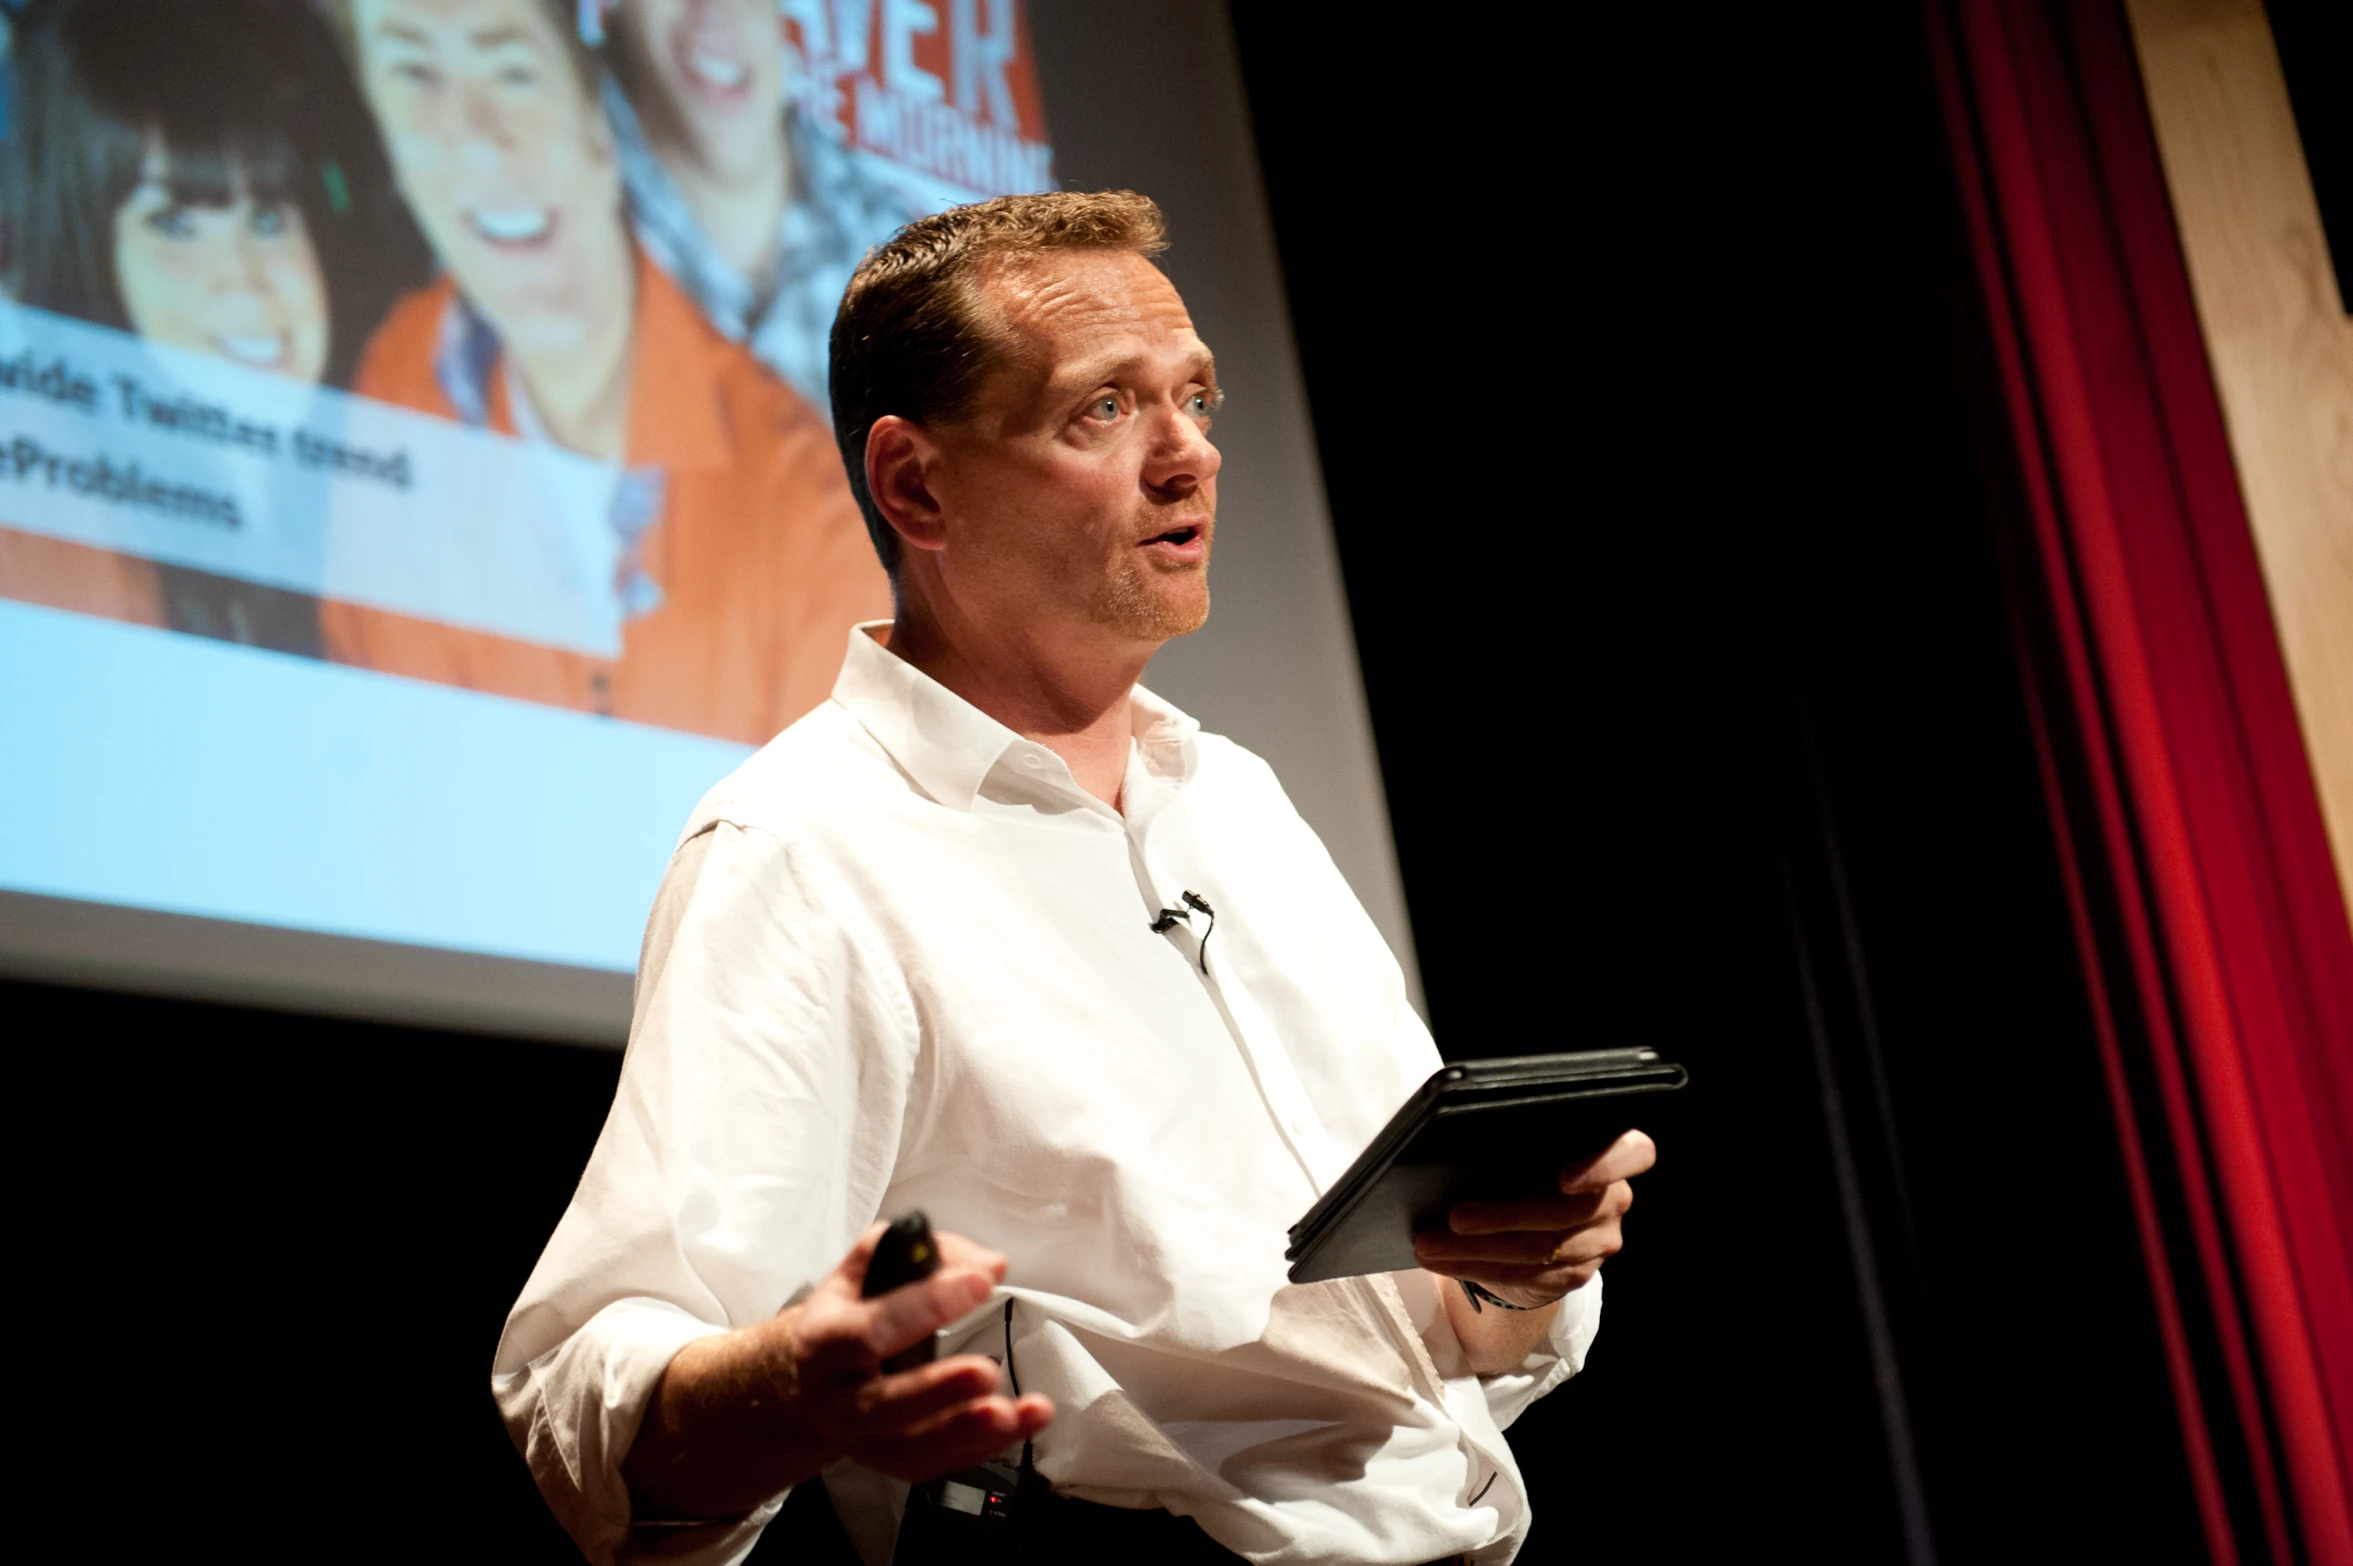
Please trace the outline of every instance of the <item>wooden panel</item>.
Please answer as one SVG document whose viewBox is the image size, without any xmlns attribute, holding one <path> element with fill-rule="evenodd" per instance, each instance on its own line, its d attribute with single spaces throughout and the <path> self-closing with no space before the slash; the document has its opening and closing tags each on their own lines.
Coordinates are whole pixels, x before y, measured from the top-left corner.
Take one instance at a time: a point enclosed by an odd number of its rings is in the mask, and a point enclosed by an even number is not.
<svg viewBox="0 0 2353 1566">
<path fill-rule="evenodd" d="M 2317 206 L 2269 26 L 2259 0 L 2127 0 L 2129 16 L 2208 351 L 2334 853 L 2339 882 L 2353 908 L 2353 320 L 2340 307 Z"/>
</svg>

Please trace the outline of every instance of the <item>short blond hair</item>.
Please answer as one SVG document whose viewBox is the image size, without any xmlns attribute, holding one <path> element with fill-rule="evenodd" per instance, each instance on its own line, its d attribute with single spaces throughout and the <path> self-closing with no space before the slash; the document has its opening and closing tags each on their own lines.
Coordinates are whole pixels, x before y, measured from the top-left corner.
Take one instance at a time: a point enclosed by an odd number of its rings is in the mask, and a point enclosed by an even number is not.
<svg viewBox="0 0 2353 1566">
<path fill-rule="evenodd" d="M 978 283 L 987 262 L 1063 250 L 1118 250 L 1153 258 L 1166 248 L 1164 219 L 1152 200 L 1130 191 L 1019 194 L 950 209 L 912 222 L 866 255 L 848 283 L 831 332 L 829 378 L 834 425 L 849 480 L 884 568 L 896 576 L 901 543 L 875 504 L 864 477 L 864 452 L 872 424 L 886 414 L 920 423 L 962 415 L 996 361 L 997 341 L 979 307 Z"/>
</svg>

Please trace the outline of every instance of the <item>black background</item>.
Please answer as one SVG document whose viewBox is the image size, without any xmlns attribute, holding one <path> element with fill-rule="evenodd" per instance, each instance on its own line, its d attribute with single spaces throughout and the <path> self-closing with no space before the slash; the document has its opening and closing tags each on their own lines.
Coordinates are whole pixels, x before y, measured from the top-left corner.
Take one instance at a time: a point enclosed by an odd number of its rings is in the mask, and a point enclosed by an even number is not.
<svg viewBox="0 0 2353 1566">
<path fill-rule="evenodd" d="M 1974 433 L 1976 326 L 1918 15 L 1910 7 L 1584 8 L 1416 65 L 1461 72 L 1485 91 L 1476 113 L 1400 114 L 1391 41 L 1298 32 L 1270 8 L 1234 7 L 1434 1026 L 1452 1054 L 1503 1053 L 1554 1039 L 1657 1042 L 1692 1065 L 1695 1091 L 1639 1196 L 1590 1369 L 1513 1429 L 1540 1513 L 1526 1558 L 1715 1560 L 1777 1544 L 1828 1560 L 2190 1559 L 2202 1553 L 2035 773 Z M 1918 1528 L 1907 1542 L 1889 1436 L 1892 1405 L 1914 1449 Z M 1848 1150 L 1855 1221 L 1845 1219 L 1827 1097 Z M 1819 1050 L 1806 1023 L 1801 941 L 1824 1015 Z M 1884 1328 L 1876 1361 L 1861 1302 L 1867 1274 Z M 1376 156 L 1334 157 L 1377 124 Z"/>
<path fill-rule="evenodd" d="M 1513 1429 L 1539 1517 L 1525 1560 L 1905 1559 L 1894 1427 L 1909 1434 L 1923 1537 L 1940 1560 L 2191 1559 L 2198 1538 L 2042 812 L 1969 415 L 1974 350 L 1922 49 L 1907 7 L 1569 10 L 1552 22 L 1464 10 L 1454 36 L 1300 23 L 1297 8 L 1234 8 L 1434 1025 L 1450 1054 L 1651 1041 L 1690 1064 L 1696 1085 L 1640 1195 L 1591 1367 Z M 607 1052 L 14 984 L 0 990 L 18 1065 L 21 1400 L 38 1528 L 98 1553 L 166 1556 L 212 1542 L 248 1559 L 571 1559 L 496 1422 L 485 1381 L 498 1328 L 595 1139 L 619 1062 Z M 804 1518 L 770 1532 L 761 1559 L 829 1559 Z"/>
</svg>

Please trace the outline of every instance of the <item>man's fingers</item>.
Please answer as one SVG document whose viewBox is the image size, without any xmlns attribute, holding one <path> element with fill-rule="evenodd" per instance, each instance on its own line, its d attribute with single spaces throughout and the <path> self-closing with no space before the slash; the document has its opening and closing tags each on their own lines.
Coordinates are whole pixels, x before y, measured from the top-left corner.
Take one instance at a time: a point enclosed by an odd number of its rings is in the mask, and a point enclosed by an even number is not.
<svg viewBox="0 0 2353 1566">
<path fill-rule="evenodd" d="M 1518 1264 L 1547 1265 L 1556 1260 L 1562 1238 L 1561 1234 L 1516 1232 L 1482 1236 L 1417 1235 L 1415 1246 L 1417 1259 L 1425 1266 L 1489 1262 Z"/>
<path fill-rule="evenodd" d="M 992 1283 L 1002 1281 L 1008 1263 L 1004 1256 L 950 1231 L 935 1231 L 934 1240 L 940 1253 L 942 1270 L 960 1267 L 990 1273 Z M 846 1290 L 848 1298 L 861 1298 L 865 1275 L 887 1224 L 879 1221 L 867 1227 L 827 1280 L 828 1285 Z"/>
<path fill-rule="evenodd" d="M 1564 1167 L 1559 1173 L 1559 1189 L 1568 1195 L 1601 1190 L 1621 1180 L 1628 1180 L 1649 1170 L 1656 1163 L 1657 1149 L 1651 1138 L 1638 1129 L 1622 1135 L 1597 1157 Z"/>
<path fill-rule="evenodd" d="M 1623 1248 L 1623 1231 L 1614 1224 L 1574 1232 L 1549 1249 L 1542 1247 L 1542 1237 L 1532 1237 L 1537 1243 L 1525 1250 L 1508 1249 L 1501 1243 L 1504 1237 L 1473 1238 L 1434 1236 L 1417 1237 L 1417 1260 L 1425 1270 L 1440 1276 L 1464 1279 L 1493 1286 L 1526 1285 L 1556 1294 L 1581 1285 L 1594 1271 Z M 1436 1245 L 1493 1245 L 1500 1254 L 1458 1255 L 1438 1253 Z"/>
<path fill-rule="evenodd" d="M 1622 1204 L 1612 1201 L 1620 1192 L 1615 1186 L 1611 1190 L 1513 1201 L 1476 1200 L 1459 1203 L 1448 1212 L 1448 1228 L 1457 1235 L 1493 1234 L 1521 1230 L 1564 1231 L 1586 1224 L 1607 1211 L 1620 1214 L 1631 1202 L 1631 1186 L 1624 1186 Z"/>
<path fill-rule="evenodd" d="M 1512 1231 L 1475 1236 L 1428 1230 L 1414 1235 L 1417 1261 L 1427 1270 L 1486 1281 L 1481 1268 L 1492 1266 L 1544 1268 L 1597 1262 L 1617 1253 L 1623 1246 L 1623 1228 L 1614 1218 L 1564 1231 Z"/>
<path fill-rule="evenodd" d="M 942 1413 L 910 1435 L 861 1444 L 852 1454 L 868 1466 L 914 1483 L 936 1478 L 993 1457 L 1014 1443 L 1032 1438 L 1050 1422 L 1054 1413 L 1049 1399 L 1033 1393 L 1017 1400 L 996 1396 L 976 1400 Z"/>
<path fill-rule="evenodd" d="M 935 1239 L 940 1251 L 943 1267 L 962 1267 L 992 1272 L 992 1282 L 1002 1282 L 1008 1261 L 1002 1254 L 949 1231 L 936 1231 Z"/>
<path fill-rule="evenodd" d="M 1465 1279 L 1499 1291 L 1518 1290 L 1541 1298 L 1556 1298 L 1579 1289 L 1599 1271 L 1605 1258 L 1595 1258 L 1574 1263 L 1543 1267 L 1492 1262 L 1471 1262 L 1434 1265 L 1425 1268 L 1441 1277 Z"/>
<path fill-rule="evenodd" d="M 913 1433 L 955 1407 L 994 1395 L 1002 1375 L 996 1363 L 982 1356 L 965 1355 L 870 1380 L 859 1391 L 860 1418 L 867 1428 L 881 1436 Z"/>
<path fill-rule="evenodd" d="M 988 1299 L 1001 1270 L 946 1266 L 928 1278 L 894 1289 L 867 1304 L 866 1345 L 880 1359 L 899 1353 L 971 1311 Z"/>
<path fill-rule="evenodd" d="M 1618 1229 L 1612 1224 L 1562 1233 L 1517 1231 L 1490 1235 L 1464 1236 L 1431 1232 L 1415 1236 L 1416 1255 L 1425 1267 L 1491 1262 L 1537 1266 L 1556 1265 L 1615 1253 L 1620 1244 Z"/>
<path fill-rule="evenodd" d="M 1054 1412 L 1052 1402 L 1041 1394 L 1030 1394 L 1018 1399 L 996 1394 L 943 1410 L 904 1434 L 900 1441 L 909 1448 L 956 1448 L 968 1441 L 987 1442 L 978 1448 L 977 1457 L 986 1458 L 1012 1442 L 1030 1438 L 1050 1423 Z"/>
</svg>

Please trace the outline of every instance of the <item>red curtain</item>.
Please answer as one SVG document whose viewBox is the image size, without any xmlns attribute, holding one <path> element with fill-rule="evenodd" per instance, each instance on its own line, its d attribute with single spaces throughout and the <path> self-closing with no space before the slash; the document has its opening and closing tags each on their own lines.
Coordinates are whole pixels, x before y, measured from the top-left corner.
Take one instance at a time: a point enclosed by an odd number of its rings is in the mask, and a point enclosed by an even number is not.
<svg viewBox="0 0 2353 1566">
<path fill-rule="evenodd" d="M 1928 0 L 1929 32 L 1992 361 L 1993 417 L 2015 624 L 2054 826 L 2207 1542 L 2214 1561 L 2353 1560 L 2353 958 L 2348 924 L 2202 341 L 2125 20 L 2113 0 Z"/>
</svg>

